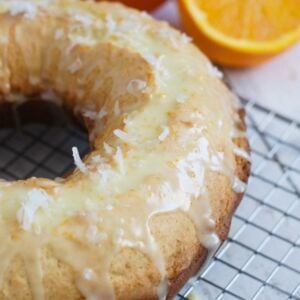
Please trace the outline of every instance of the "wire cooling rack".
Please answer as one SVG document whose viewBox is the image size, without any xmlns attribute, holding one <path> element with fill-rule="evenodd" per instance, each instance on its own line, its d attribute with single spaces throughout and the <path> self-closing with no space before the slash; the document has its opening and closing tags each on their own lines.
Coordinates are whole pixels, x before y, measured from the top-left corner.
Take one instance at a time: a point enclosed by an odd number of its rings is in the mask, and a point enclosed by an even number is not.
<svg viewBox="0 0 300 300">
<path fill-rule="evenodd" d="M 300 123 L 286 118 L 249 101 L 243 100 L 247 113 L 248 135 L 252 151 L 252 171 L 246 195 L 234 216 L 228 240 L 223 246 L 193 286 L 186 286 L 180 294 L 177 299 L 187 299 L 192 289 L 202 299 L 258 299 L 265 300 L 300 299 Z"/>
<path fill-rule="evenodd" d="M 232 226 L 228 240 L 192 287 L 187 285 L 176 298 L 181 299 L 187 299 L 192 289 L 203 299 L 264 299 L 268 300 L 285 299 L 300 299 L 300 140 L 300 126 L 299 122 L 288 119 L 249 101 L 243 100 L 247 113 L 248 134 L 252 150 L 252 173 L 247 192 L 233 219 Z M 0 177 L 12 180 L 34 176 L 53 178 L 61 176 L 73 168 L 73 162 L 71 154 L 71 146 L 77 146 L 82 156 L 89 151 L 86 133 L 71 124 L 67 126 L 39 124 L 28 124 L 16 129 L 6 128 L 0 130 Z"/>
</svg>

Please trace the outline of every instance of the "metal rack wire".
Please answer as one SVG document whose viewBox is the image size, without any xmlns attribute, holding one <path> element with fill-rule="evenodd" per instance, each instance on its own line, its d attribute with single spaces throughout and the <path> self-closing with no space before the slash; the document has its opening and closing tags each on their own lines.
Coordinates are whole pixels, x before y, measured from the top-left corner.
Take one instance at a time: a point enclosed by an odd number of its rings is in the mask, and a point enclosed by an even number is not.
<svg viewBox="0 0 300 300">
<path fill-rule="evenodd" d="M 252 172 L 247 191 L 245 196 L 233 219 L 232 226 L 228 240 L 218 252 L 216 256 L 193 286 L 186 286 L 177 298 L 186 300 L 192 289 L 195 293 L 201 295 L 201 299 L 268 299 L 272 300 L 281 299 L 300 299 L 300 123 L 284 117 L 249 101 L 243 100 L 247 113 L 248 134 L 252 151 Z"/>
<path fill-rule="evenodd" d="M 252 102 L 243 100 L 247 113 L 248 132 L 251 146 L 253 163 L 252 174 L 247 192 L 233 219 L 230 235 L 228 240 L 192 287 L 188 285 L 178 294 L 177 299 L 188 299 L 189 292 L 193 289 L 204 299 L 300 299 L 300 123 L 286 118 L 264 108 Z M 30 124 L 22 127 L 22 133 L 18 130 L 9 128 L 0 130 L 0 177 L 12 180 L 34 176 L 41 176 L 52 178 L 62 175 L 74 167 L 71 155 L 71 146 L 77 146 L 82 156 L 89 150 L 86 134 L 74 126 L 63 127 L 40 124 Z"/>
</svg>

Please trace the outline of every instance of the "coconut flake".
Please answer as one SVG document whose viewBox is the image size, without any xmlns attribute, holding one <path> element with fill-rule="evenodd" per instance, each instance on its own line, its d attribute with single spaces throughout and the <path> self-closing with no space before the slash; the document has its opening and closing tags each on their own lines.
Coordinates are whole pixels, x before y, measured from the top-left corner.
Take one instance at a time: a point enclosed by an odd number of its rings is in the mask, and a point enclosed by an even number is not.
<svg viewBox="0 0 300 300">
<path fill-rule="evenodd" d="M 41 99 L 47 101 L 53 102 L 59 105 L 62 105 L 62 101 L 53 90 L 48 90 L 44 92 L 41 95 Z"/>
<path fill-rule="evenodd" d="M 145 244 L 141 241 L 134 241 L 126 239 L 121 238 L 117 238 L 119 239 L 116 239 L 116 243 L 123 247 L 135 248 L 139 248 L 141 249 L 145 248 Z"/>
<path fill-rule="evenodd" d="M 72 74 L 79 70 L 82 66 L 82 62 L 78 57 L 68 68 L 69 72 Z"/>
<path fill-rule="evenodd" d="M 93 272 L 94 273 L 92 269 L 89 268 L 85 268 L 83 271 L 82 275 L 84 279 L 89 280 L 91 280 L 93 276 Z"/>
<path fill-rule="evenodd" d="M 186 94 L 179 94 L 176 96 L 176 100 L 178 103 L 182 103 L 181 104 L 186 102 L 188 99 L 188 95 Z"/>
<path fill-rule="evenodd" d="M 114 135 L 116 136 L 122 140 L 126 142 L 129 142 L 130 140 L 128 133 L 126 133 L 126 132 L 119 129 L 117 129 L 113 131 Z"/>
<path fill-rule="evenodd" d="M 17 213 L 17 219 L 21 225 L 22 229 L 27 231 L 30 230 L 32 225 L 34 221 L 35 216 L 38 210 L 43 209 L 47 209 L 49 205 L 51 200 L 47 193 L 44 190 L 40 189 L 33 189 L 27 193 L 26 199 L 23 202 L 21 207 Z"/>
<path fill-rule="evenodd" d="M 232 185 L 232 189 L 237 193 L 244 193 L 246 189 L 246 183 L 242 181 L 237 177 L 234 177 L 234 179 Z"/>
<path fill-rule="evenodd" d="M 224 159 L 224 153 L 222 152 L 217 152 L 216 154 L 211 156 L 211 162 L 210 169 L 214 171 L 221 171 L 223 169 L 223 165 L 222 163 Z"/>
<path fill-rule="evenodd" d="M 57 40 L 61 39 L 64 35 L 64 30 L 61 28 L 60 28 L 56 30 L 55 33 L 55 40 Z"/>
<path fill-rule="evenodd" d="M 85 14 L 78 10 L 71 9 L 73 10 L 69 11 L 70 15 L 77 21 L 81 23 L 84 27 L 90 27 L 93 23 L 93 19 L 92 21 L 91 15 L 85 13 Z"/>
<path fill-rule="evenodd" d="M 103 144 L 105 152 L 108 154 L 112 154 L 113 150 L 114 149 L 105 142 Z"/>
<path fill-rule="evenodd" d="M 98 115 L 98 113 L 96 111 L 86 110 L 82 113 L 83 115 L 83 116 L 88 118 L 92 120 L 96 120 L 96 119 Z"/>
<path fill-rule="evenodd" d="M 84 116 L 90 119 L 95 121 L 96 120 L 100 120 L 104 118 L 107 114 L 107 112 L 105 108 L 106 107 L 102 107 L 100 111 L 99 112 L 92 110 L 87 110 L 83 111 L 83 116 Z"/>
<path fill-rule="evenodd" d="M 19 93 L 10 93 L 12 94 L 5 95 L 5 100 L 9 102 L 13 102 L 19 104 L 23 104 L 27 99 L 23 94 Z"/>
<path fill-rule="evenodd" d="M 199 157 L 203 160 L 207 162 L 209 161 L 209 143 L 208 141 L 205 137 L 201 137 L 198 142 L 198 145 Z"/>
<path fill-rule="evenodd" d="M 191 43 L 192 42 L 192 38 L 186 34 L 184 33 L 181 34 L 181 38 L 180 38 L 182 43 L 185 44 Z"/>
<path fill-rule="evenodd" d="M 87 240 L 91 243 L 95 243 L 97 240 L 98 231 L 98 227 L 95 225 L 89 225 L 87 230 L 86 232 L 86 236 Z"/>
<path fill-rule="evenodd" d="M 94 46 L 96 42 L 97 41 L 88 36 L 71 36 L 71 40 L 72 44 L 67 51 L 67 52 L 71 51 L 72 48 L 76 45 L 81 45 Z"/>
<path fill-rule="evenodd" d="M 159 75 L 160 74 L 166 77 L 169 73 L 168 72 L 164 67 L 163 69 L 162 63 L 165 58 L 165 55 L 161 55 L 158 57 L 154 56 L 152 53 L 148 52 L 144 54 L 145 59 L 155 68 L 155 72 Z"/>
<path fill-rule="evenodd" d="M 101 120 L 102 119 L 108 114 L 105 107 L 102 107 L 98 115 L 98 119 Z"/>
<path fill-rule="evenodd" d="M 106 23 L 105 22 L 108 32 L 110 33 L 114 32 L 116 28 L 116 23 L 115 21 L 110 14 L 108 14 L 105 19 Z"/>
<path fill-rule="evenodd" d="M 31 19 L 36 16 L 38 10 L 37 6 L 32 3 L 24 1 L 13 1 L 9 3 L 9 11 L 12 16 L 15 16 L 23 13 L 24 17 Z"/>
<path fill-rule="evenodd" d="M 213 65 L 209 62 L 207 64 L 207 69 L 210 75 L 211 75 L 220 79 L 224 78 L 223 77 L 223 74 L 217 67 Z"/>
<path fill-rule="evenodd" d="M 105 208 L 107 209 L 105 210 L 112 211 L 113 210 L 113 206 L 111 204 L 107 204 Z"/>
<path fill-rule="evenodd" d="M 146 88 L 147 84 L 145 81 L 138 79 L 134 79 L 130 81 L 127 87 L 127 90 L 129 93 L 134 95 L 136 92 L 144 90 Z"/>
<path fill-rule="evenodd" d="M 116 116 L 120 115 L 121 111 L 120 110 L 119 101 L 116 101 L 114 105 L 114 113 Z"/>
<path fill-rule="evenodd" d="M 220 244 L 220 240 L 217 234 L 213 232 L 212 233 L 206 234 L 202 237 L 201 242 L 205 248 L 209 249 L 213 249 Z"/>
<path fill-rule="evenodd" d="M 93 162 L 98 164 L 103 162 L 104 160 L 103 159 L 100 155 L 96 155 L 91 158 Z"/>
<path fill-rule="evenodd" d="M 77 147 L 72 147 L 72 152 L 74 161 L 76 166 L 81 172 L 85 173 L 87 172 L 87 168 L 83 161 L 81 160 L 78 149 Z"/>
<path fill-rule="evenodd" d="M 160 141 L 164 141 L 170 133 L 169 127 L 165 126 L 162 126 L 162 131 L 158 138 Z"/>
<path fill-rule="evenodd" d="M 37 76 L 31 76 L 33 75 L 29 76 L 29 80 L 30 84 L 35 85 L 39 84 L 40 82 L 40 78 Z"/>
<path fill-rule="evenodd" d="M 122 150 L 118 145 L 116 153 L 114 157 L 114 158 L 118 165 L 121 173 L 123 174 L 125 173 L 124 162 L 123 154 Z"/>
<path fill-rule="evenodd" d="M 243 158 L 248 161 L 251 161 L 251 158 L 249 154 L 244 149 L 237 147 L 236 146 L 233 150 L 234 154 L 236 154 L 238 156 Z"/>
</svg>

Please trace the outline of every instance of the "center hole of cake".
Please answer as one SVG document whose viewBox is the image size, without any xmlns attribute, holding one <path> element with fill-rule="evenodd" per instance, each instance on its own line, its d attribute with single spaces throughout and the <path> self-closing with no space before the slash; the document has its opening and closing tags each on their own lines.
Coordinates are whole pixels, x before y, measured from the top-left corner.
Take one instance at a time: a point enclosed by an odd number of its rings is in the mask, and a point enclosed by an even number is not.
<svg viewBox="0 0 300 300">
<path fill-rule="evenodd" d="M 72 155 L 72 147 L 77 147 L 79 152 L 82 157 L 90 151 L 87 132 L 81 123 L 75 117 L 72 113 L 53 103 L 45 101 L 40 101 L 32 100 L 20 105 L 14 105 L 6 103 L 0 105 L 0 179 L 13 180 L 24 179 L 32 177 L 42 177 L 52 179 L 63 176 L 71 172 L 75 167 Z"/>
</svg>

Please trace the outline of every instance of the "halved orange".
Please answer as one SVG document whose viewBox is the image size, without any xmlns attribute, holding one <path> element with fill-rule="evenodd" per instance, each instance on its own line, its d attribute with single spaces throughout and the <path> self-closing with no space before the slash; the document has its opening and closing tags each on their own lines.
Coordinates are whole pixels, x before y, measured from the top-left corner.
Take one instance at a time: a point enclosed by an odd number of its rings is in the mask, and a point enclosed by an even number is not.
<svg viewBox="0 0 300 300">
<path fill-rule="evenodd" d="M 137 8 L 137 9 L 150 11 L 156 8 L 165 1 L 163 0 L 111 0 L 109 1 L 120 2 L 131 7 Z"/>
<path fill-rule="evenodd" d="M 179 0 L 179 3 L 183 26 L 187 33 L 192 36 L 196 44 L 214 61 L 220 64 L 232 66 L 248 66 L 260 63 L 282 51 L 300 39 L 300 0 Z"/>
</svg>

